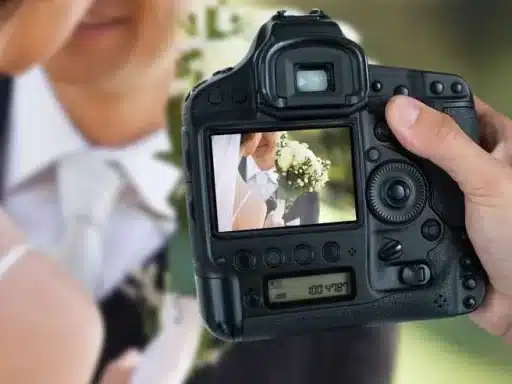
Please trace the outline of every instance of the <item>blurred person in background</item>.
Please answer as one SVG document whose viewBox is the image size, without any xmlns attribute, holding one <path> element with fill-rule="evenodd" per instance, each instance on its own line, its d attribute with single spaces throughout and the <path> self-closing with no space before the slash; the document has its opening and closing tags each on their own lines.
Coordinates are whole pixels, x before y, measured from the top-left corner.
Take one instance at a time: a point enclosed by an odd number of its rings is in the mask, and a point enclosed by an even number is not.
<svg viewBox="0 0 512 384">
<path fill-rule="evenodd" d="M 100 307 L 105 325 L 105 340 L 95 379 L 103 384 L 132 383 L 154 384 L 179 382 L 187 372 L 199 339 L 201 324 L 197 305 L 192 298 L 166 296 L 167 239 L 174 226 L 173 210 L 168 207 L 167 197 L 179 171 L 155 159 L 156 152 L 169 149 L 166 127 L 165 106 L 173 73 L 174 61 L 172 48 L 176 37 L 176 18 L 180 9 L 180 0 L 99 0 L 94 2 L 58 51 L 38 66 L 18 76 L 4 79 L 0 82 L 0 100 L 5 114 L 1 128 L 5 156 L 0 177 L 4 191 L 3 202 L 6 211 L 35 247 L 42 249 L 68 270 Z M 68 306 L 71 310 L 80 303 Z M 69 332 L 81 330 L 65 328 Z"/>
<path fill-rule="evenodd" d="M 0 336 L 2 341 L 0 347 L 0 383 L 11 383 L 89 384 L 100 353 L 103 333 L 100 316 L 95 306 L 79 285 L 70 278 L 67 273 L 48 257 L 35 249 L 31 250 L 24 245 L 27 241 L 7 215 L 0 210 Z"/>
<path fill-rule="evenodd" d="M 53 260 L 27 245 L 28 241 L 2 209 L 0 213 L 0 336 L 2 340 L 0 350 L 0 382 L 7 383 L 87 384 L 90 380 L 99 354 L 103 334 L 99 313 L 91 301 L 80 288 Z M 0 7 L 0 72 L 6 74 L 18 73 L 51 55 L 58 48 L 86 10 L 90 0 L 49 0 L 39 5 L 31 1 L 14 1 L 3 1 Z M 6 93 L 0 92 L 0 120 L 5 121 L 7 110 Z M 1 89 L 8 83 L 4 80 L 0 80 Z"/>
<path fill-rule="evenodd" d="M 203 329 L 197 304 L 192 295 L 166 295 L 169 261 L 181 256 L 171 250 L 169 258 L 165 247 L 176 223 L 173 209 L 169 207 L 167 197 L 179 178 L 179 170 L 154 158 L 157 152 L 169 150 L 166 126 L 165 108 L 175 65 L 176 24 L 173 20 L 180 11 L 180 2 L 165 0 L 103 0 L 95 2 L 65 45 L 43 65 L 15 78 L 5 80 L 0 88 L 9 115 L 3 125 L 6 160 L 2 179 L 6 193 L 3 202 L 8 213 L 33 243 L 55 257 L 89 293 L 101 309 L 106 328 L 106 339 L 95 380 L 102 384 L 133 383 L 137 384 L 180 383 L 188 376 Z M 197 369 L 187 380 L 195 383 L 286 382 L 302 383 L 330 382 L 333 377 L 343 377 L 352 384 L 388 381 L 391 369 L 392 335 L 380 328 L 358 328 L 335 333 L 237 345 L 226 351 L 218 363 Z M 186 249 L 182 256 L 190 258 L 190 250 Z"/>
</svg>

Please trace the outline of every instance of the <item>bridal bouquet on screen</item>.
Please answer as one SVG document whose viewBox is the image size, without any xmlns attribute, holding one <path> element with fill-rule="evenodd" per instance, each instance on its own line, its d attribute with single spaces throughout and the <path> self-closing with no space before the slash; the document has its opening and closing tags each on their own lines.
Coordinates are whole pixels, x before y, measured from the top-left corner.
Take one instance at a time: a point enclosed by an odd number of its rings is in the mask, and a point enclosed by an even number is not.
<svg viewBox="0 0 512 384">
<path fill-rule="evenodd" d="M 275 165 L 278 176 L 279 192 L 278 199 L 285 201 L 285 212 L 289 209 L 298 197 L 309 192 L 319 192 L 324 188 L 326 183 L 329 179 L 329 171 L 331 164 L 330 160 L 325 160 L 315 155 L 306 143 L 302 143 L 295 140 L 290 140 L 287 133 L 283 133 L 280 138 L 276 155 L 276 161 Z"/>
</svg>

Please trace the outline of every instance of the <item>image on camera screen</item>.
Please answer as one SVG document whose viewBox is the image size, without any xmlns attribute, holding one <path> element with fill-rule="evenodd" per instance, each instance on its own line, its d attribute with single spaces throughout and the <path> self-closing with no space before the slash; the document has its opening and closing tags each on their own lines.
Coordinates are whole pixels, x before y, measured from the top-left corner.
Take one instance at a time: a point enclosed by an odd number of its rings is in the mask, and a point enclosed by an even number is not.
<svg viewBox="0 0 512 384">
<path fill-rule="evenodd" d="M 242 231 L 272 228 L 353 222 L 357 221 L 350 128 L 344 127 L 308 129 L 284 131 L 248 132 L 232 134 L 221 134 L 211 136 L 217 221 L 218 232 Z"/>
</svg>

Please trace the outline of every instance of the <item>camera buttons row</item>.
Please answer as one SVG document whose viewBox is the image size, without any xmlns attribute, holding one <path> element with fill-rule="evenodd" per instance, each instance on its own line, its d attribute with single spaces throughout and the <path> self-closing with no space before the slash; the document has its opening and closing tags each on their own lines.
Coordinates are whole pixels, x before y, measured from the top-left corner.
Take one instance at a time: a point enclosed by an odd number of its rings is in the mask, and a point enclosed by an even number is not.
<svg viewBox="0 0 512 384">
<path fill-rule="evenodd" d="M 257 263 L 257 259 L 249 250 L 241 250 L 236 253 L 234 260 L 234 264 L 237 269 L 241 271 L 246 271 L 255 268 Z M 293 260 L 296 264 L 304 266 L 313 262 L 315 258 L 315 252 L 308 245 L 302 244 L 293 249 Z M 270 248 L 265 251 L 263 255 L 263 261 L 266 266 L 270 268 L 277 268 L 286 262 L 283 252 L 276 248 Z M 328 242 L 323 247 L 322 252 L 322 256 L 324 260 L 330 263 L 338 262 L 341 258 L 341 253 L 340 246 L 334 242 Z"/>
<path fill-rule="evenodd" d="M 437 80 L 431 82 L 429 86 L 429 90 L 432 94 L 436 96 L 440 96 L 444 94 L 446 89 L 445 84 L 442 82 Z M 451 94 L 454 96 L 459 96 L 464 93 L 465 89 L 464 85 L 461 82 L 455 81 L 451 83 L 450 88 Z M 393 94 L 398 95 L 410 96 L 410 91 L 408 87 L 404 85 L 400 85 L 396 87 L 395 86 Z M 376 80 L 371 83 L 371 88 L 374 93 L 378 93 L 382 91 L 383 85 L 381 81 Z"/>
</svg>

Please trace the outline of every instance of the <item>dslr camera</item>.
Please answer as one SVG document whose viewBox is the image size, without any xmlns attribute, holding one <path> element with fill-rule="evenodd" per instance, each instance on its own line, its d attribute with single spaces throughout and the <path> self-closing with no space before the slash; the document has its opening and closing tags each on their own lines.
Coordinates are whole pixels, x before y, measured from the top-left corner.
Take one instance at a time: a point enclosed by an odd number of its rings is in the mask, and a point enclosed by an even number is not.
<svg viewBox="0 0 512 384">
<path fill-rule="evenodd" d="M 437 166 L 405 150 L 392 135 L 384 117 L 385 104 L 395 95 L 408 95 L 452 117 L 471 139 L 478 141 L 478 127 L 472 94 L 467 83 L 456 75 L 368 64 L 363 48 L 345 37 L 338 24 L 320 10 L 312 10 L 308 15 L 295 16 L 279 11 L 260 28 L 245 58 L 236 67 L 219 70 L 188 93 L 183 106 L 182 153 L 187 185 L 187 205 L 191 242 L 193 246 L 197 294 L 205 324 L 216 337 L 231 341 L 255 340 L 327 330 L 343 327 L 450 317 L 472 312 L 484 301 L 488 279 L 465 232 L 464 196 L 454 181 Z"/>
</svg>

